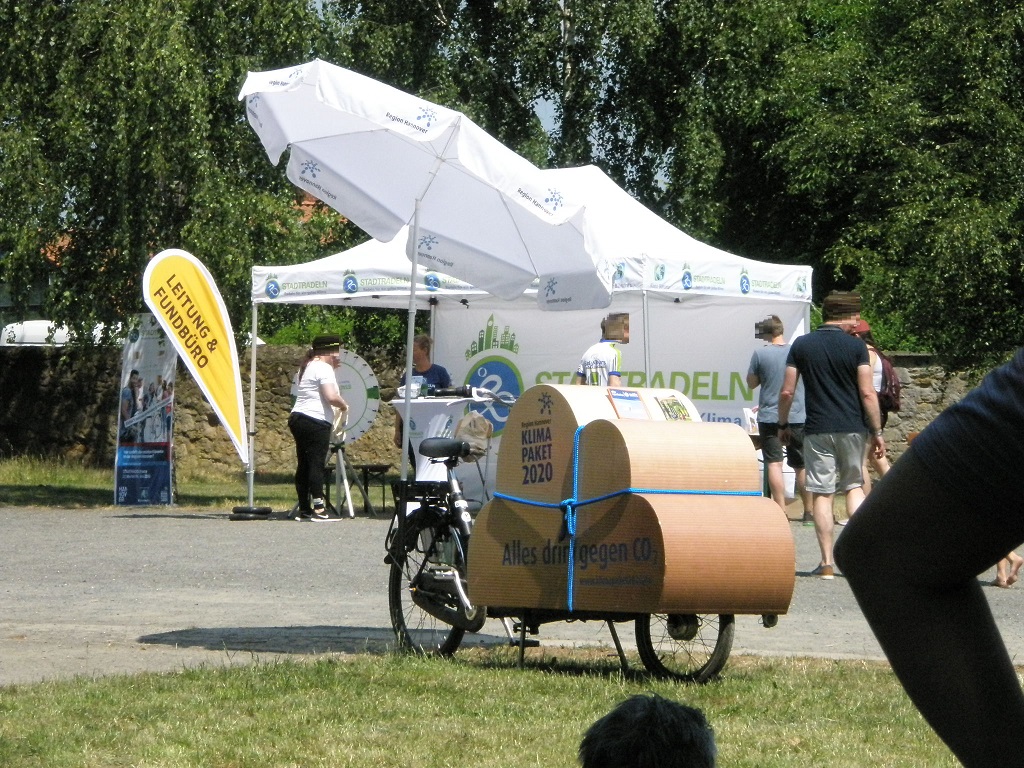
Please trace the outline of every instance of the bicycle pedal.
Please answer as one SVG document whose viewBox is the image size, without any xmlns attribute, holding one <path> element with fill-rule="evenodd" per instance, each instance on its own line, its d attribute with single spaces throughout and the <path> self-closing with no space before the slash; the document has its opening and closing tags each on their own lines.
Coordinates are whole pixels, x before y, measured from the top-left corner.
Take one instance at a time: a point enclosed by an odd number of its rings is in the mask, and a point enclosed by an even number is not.
<svg viewBox="0 0 1024 768">
<path fill-rule="evenodd" d="M 534 626 L 526 625 L 526 630 L 529 634 L 534 635 L 539 634 L 539 626 Z M 511 630 L 515 633 L 522 633 L 523 627 L 523 623 L 514 623 Z M 518 640 L 512 644 L 519 645 Z"/>
<path fill-rule="evenodd" d="M 522 647 L 527 648 L 535 648 L 540 647 L 540 640 L 532 638 L 527 638 L 522 642 Z M 519 648 L 521 644 L 519 639 L 509 639 L 509 647 Z"/>
</svg>

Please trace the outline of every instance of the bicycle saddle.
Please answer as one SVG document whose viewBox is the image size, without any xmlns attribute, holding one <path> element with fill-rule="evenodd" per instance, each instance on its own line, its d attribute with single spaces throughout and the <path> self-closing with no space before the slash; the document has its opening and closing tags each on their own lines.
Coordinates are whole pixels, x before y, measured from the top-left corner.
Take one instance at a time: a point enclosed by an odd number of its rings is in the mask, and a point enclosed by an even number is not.
<svg viewBox="0 0 1024 768">
<path fill-rule="evenodd" d="M 419 445 L 419 454 L 429 458 L 464 458 L 470 454 L 471 447 L 467 441 L 450 438 L 433 437 L 424 439 Z"/>
</svg>

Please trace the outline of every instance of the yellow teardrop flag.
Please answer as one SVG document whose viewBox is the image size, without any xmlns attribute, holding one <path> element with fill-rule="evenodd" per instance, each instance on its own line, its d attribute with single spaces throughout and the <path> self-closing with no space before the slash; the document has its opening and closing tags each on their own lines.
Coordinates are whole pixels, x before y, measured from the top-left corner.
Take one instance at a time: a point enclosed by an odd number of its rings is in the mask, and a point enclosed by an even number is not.
<svg viewBox="0 0 1024 768">
<path fill-rule="evenodd" d="M 240 373 L 235 342 L 225 304 L 211 274 L 201 262 L 184 250 L 168 249 L 157 254 L 149 263 L 144 274 L 144 298 L 227 430 L 244 464 L 248 464 L 248 441 L 245 426 Z"/>
</svg>

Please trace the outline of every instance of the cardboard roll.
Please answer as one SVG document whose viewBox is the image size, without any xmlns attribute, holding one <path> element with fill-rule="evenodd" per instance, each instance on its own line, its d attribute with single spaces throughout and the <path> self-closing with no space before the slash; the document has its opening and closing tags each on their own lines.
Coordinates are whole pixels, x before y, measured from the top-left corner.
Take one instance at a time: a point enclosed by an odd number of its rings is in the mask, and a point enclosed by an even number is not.
<svg viewBox="0 0 1024 768">
<path fill-rule="evenodd" d="M 633 389 L 543 385 L 529 389 L 511 410 L 499 454 L 497 489 L 499 496 L 482 510 L 475 525 L 468 566 L 469 593 L 475 604 L 566 610 L 571 582 L 574 610 L 649 613 L 781 614 L 787 612 L 794 586 L 795 554 L 788 521 L 778 506 L 761 495 L 761 478 L 756 456 L 746 432 L 734 424 L 701 423 L 686 397 L 672 390 Z M 576 507 L 576 538 L 566 536 L 564 511 L 558 504 L 568 500 Z"/>
<path fill-rule="evenodd" d="M 635 458 L 615 453 L 624 445 L 623 439 L 615 438 L 617 445 L 605 447 L 587 442 L 584 470 L 592 461 L 600 461 L 601 472 L 610 467 L 627 470 L 637 478 L 644 476 L 644 466 L 660 472 L 669 464 L 661 459 L 667 454 L 678 458 L 688 452 L 707 453 L 711 444 L 728 443 L 718 452 L 726 463 L 734 458 L 740 463 L 729 481 L 735 484 L 741 476 L 746 487 L 760 489 L 756 459 L 749 440 L 740 428 L 729 424 L 703 424 L 691 402 L 680 392 L 667 389 L 635 389 L 556 385 L 538 385 L 527 390 L 512 408 L 505 427 L 498 459 L 496 489 L 513 497 L 555 503 L 572 496 L 574 435 L 578 427 L 599 420 L 611 421 L 630 429 L 630 447 L 639 451 Z M 646 476 L 659 488 L 666 486 L 648 472 Z M 590 442 L 586 429 L 581 438 Z M 651 439 L 641 438 L 650 429 Z"/>
<path fill-rule="evenodd" d="M 578 479 L 580 501 L 629 488 L 680 491 L 761 494 L 761 476 L 756 454 L 745 432 L 733 423 L 673 423 L 599 419 L 584 426 L 579 438 Z"/>
<path fill-rule="evenodd" d="M 570 561 L 573 567 L 573 608 L 578 611 L 661 613 L 785 614 L 791 601 L 795 578 L 795 551 L 788 522 L 776 504 L 763 497 L 628 494 L 577 509 L 577 533 L 570 555 L 569 538 L 563 536 L 563 517 L 560 511 L 499 499 L 487 504 L 476 520 L 468 564 L 469 597 L 476 605 L 562 609 L 567 607 Z"/>
</svg>

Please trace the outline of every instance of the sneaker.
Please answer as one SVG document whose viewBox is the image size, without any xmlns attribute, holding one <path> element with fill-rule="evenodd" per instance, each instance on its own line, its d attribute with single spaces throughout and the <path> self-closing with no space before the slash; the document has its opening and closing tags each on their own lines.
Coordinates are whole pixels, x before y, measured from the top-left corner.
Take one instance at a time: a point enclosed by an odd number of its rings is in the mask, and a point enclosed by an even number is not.
<svg viewBox="0 0 1024 768">
<path fill-rule="evenodd" d="M 313 522 L 331 522 L 341 520 L 341 517 L 325 509 L 316 510 L 316 508 L 309 519 Z"/>
<path fill-rule="evenodd" d="M 814 521 L 812 513 L 804 512 L 802 522 L 804 526 L 814 526 Z"/>
<path fill-rule="evenodd" d="M 302 521 L 309 520 L 313 514 L 311 510 L 304 510 L 298 509 L 293 511 L 291 515 L 291 519 L 297 521 Z"/>
<path fill-rule="evenodd" d="M 834 567 L 830 564 L 820 564 L 816 568 L 812 570 L 810 575 L 820 577 L 818 578 L 829 580 L 834 579 Z"/>
</svg>

